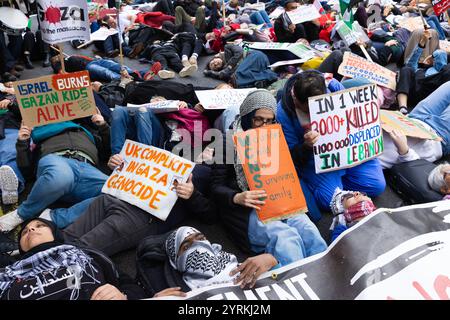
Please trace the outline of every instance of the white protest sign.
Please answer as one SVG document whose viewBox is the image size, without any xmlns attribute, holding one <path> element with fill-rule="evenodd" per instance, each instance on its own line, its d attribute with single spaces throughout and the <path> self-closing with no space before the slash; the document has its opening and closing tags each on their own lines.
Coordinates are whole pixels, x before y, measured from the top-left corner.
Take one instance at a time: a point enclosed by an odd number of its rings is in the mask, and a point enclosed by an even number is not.
<svg viewBox="0 0 450 320">
<path fill-rule="evenodd" d="M 255 88 L 250 88 L 248 89 L 231 89 L 211 90 L 207 90 L 195 91 L 198 98 L 204 109 L 227 109 L 234 106 L 240 106 L 249 93 L 257 89 Z"/>
<path fill-rule="evenodd" d="M 42 34 L 42 40 L 50 44 L 54 44 L 74 40 L 82 40 L 89 41 L 90 33 L 88 13 L 87 2 L 84 0 L 65 0 L 61 1 L 47 0 L 37 0 L 37 16 Z"/>
<path fill-rule="evenodd" d="M 374 83 L 378 85 L 383 86 L 395 90 L 396 88 L 396 73 L 373 62 L 371 62 L 361 57 L 350 52 L 345 52 L 344 54 L 343 61 L 339 67 L 338 73 L 346 77 L 353 78 L 365 78 Z"/>
<path fill-rule="evenodd" d="M 378 93 L 376 85 L 367 85 L 333 93 L 308 98 L 311 123 L 311 130 L 319 132 L 319 138 L 313 147 L 316 174 L 356 166 L 381 154 L 384 148 L 380 120 L 379 106 L 377 101 Z"/>
<path fill-rule="evenodd" d="M 129 140 L 126 140 L 120 154 L 124 160 L 123 165 L 115 169 L 102 188 L 102 192 L 110 195 L 136 206 L 158 218 L 165 221 L 172 209 L 178 197 L 174 188 L 177 183 L 186 182 L 195 165 L 194 163 L 181 157 L 175 155 L 168 151 Z"/>
<path fill-rule="evenodd" d="M 90 41 L 103 41 L 107 39 L 107 37 L 117 34 L 119 32 L 115 29 L 109 29 L 105 27 L 101 27 L 101 28 L 94 32 L 90 34 Z"/>
<path fill-rule="evenodd" d="M 365 32 L 362 28 L 357 21 L 354 21 L 352 25 L 352 29 L 351 29 L 347 26 L 343 20 L 341 20 L 335 26 L 336 30 L 341 38 L 346 44 L 348 46 L 349 46 L 359 41 L 362 42 L 366 43 L 370 40 Z"/>
<path fill-rule="evenodd" d="M 291 20 L 292 24 L 298 24 L 304 22 L 310 21 L 316 19 L 320 17 L 320 14 L 317 9 L 314 5 L 302 5 L 304 6 L 299 6 L 296 10 L 287 12 L 287 14 Z"/>
<path fill-rule="evenodd" d="M 404 19 L 399 22 L 399 27 L 404 28 L 411 32 L 412 32 L 419 29 L 424 29 L 424 25 L 421 17 L 420 16 L 418 17 L 413 17 Z"/>
<path fill-rule="evenodd" d="M 275 68 L 280 66 L 289 65 L 301 64 L 309 60 L 310 59 L 295 59 L 293 60 L 279 61 L 269 66 L 272 68 Z"/>
<path fill-rule="evenodd" d="M 137 105 L 128 103 L 126 107 L 138 108 L 143 107 L 149 109 L 151 109 L 155 114 L 162 113 L 177 111 L 179 110 L 179 105 L 180 101 L 178 100 L 163 100 L 165 101 L 161 101 L 150 103 Z"/>
<path fill-rule="evenodd" d="M 301 43 L 293 43 L 265 42 L 256 42 L 248 44 L 251 49 L 264 50 L 285 50 L 289 51 L 295 55 L 299 58 L 308 60 L 314 57 L 316 51 L 312 48 Z"/>
<path fill-rule="evenodd" d="M 450 53 L 450 42 L 446 40 L 440 40 L 439 42 L 439 46 L 441 50 L 445 50 L 446 52 Z"/>
<path fill-rule="evenodd" d="M 285 12 L 284 8 L 280 6 L 281 7 L 277 7 L 274 11 L 273 10 L 269 16 L 269 18 L 273 19 L 277 19 L 281 14 Z"/>
</svg>

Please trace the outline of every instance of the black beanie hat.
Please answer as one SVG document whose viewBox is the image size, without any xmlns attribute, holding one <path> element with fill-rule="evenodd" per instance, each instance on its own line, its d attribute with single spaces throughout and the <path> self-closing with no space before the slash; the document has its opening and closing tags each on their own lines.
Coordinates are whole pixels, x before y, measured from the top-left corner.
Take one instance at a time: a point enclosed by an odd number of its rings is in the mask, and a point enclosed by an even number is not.
<svg viewBox="0 0 450 320">
<path fill-rule="evenodd" d="M 45 224 L 51 229 L 54 239 L 55 242 L 63 242 L 63 238 L 61 233 L 60 231 L 55 224 L 51 221 L 37 217 L 38 218 L 35 218 L 29 219 L 22 223 L 21 226 L 20 230 L 18 234 L 18 241 L 19 251 L 22 256 L 25 252 L 21 247 L 20 242 L 22 234 L 23 231 L 28 224 L 33 221 L 39 221 Z"/>
</svg>

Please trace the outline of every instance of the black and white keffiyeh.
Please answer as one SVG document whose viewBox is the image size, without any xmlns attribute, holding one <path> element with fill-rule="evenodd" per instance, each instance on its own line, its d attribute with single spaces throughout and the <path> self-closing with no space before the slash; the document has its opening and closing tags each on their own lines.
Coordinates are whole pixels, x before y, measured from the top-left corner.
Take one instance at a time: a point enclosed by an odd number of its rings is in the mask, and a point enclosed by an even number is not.
<svg viewBox="0 0 450 320">
<path fill-rule="evenodd" d="M 221 250 L 222 246 L 218 244 L 212 244 L 207 240 L 196 241 L 184 252 L 179 257 L 178 254 L 181 244 L 185 238 L 194 233 L 199 233 L 199 231 L 190 227 L 181 227 L 170 235 L 166 243 L 166 250 L 169 256 L 171 265 L 177 270 L 183 273 L 183 279 L 190 288 L 193 289 L 215 284 L 232 282 L 233 278 L 228 274 L 239 265 L 236 256 Z"/>
<path fill-rule="evenodd" d="M 79 270 L 96 282 L 98 282 L 94 275 L 97 271 L 92 264 L 92 258 L 81 250 L 71 245 L 59 245 L 43 251 L 38 252 L 5 268 L 3 272 L 0 273 L 0 298 L 8 290 L 15 281 L 35 278 L 37 283 L 40 283 L 38 277 L 42 272 L 55 273 L 62 267 L 69 268 L 75 268 Z"/>
</svg>

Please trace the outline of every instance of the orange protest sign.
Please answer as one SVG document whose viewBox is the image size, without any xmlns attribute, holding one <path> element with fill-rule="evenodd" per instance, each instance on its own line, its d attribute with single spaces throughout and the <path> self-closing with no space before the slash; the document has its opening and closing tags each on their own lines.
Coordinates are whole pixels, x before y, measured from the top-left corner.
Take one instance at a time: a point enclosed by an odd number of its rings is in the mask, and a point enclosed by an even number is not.
<svg viewBox="0 0 450 320">
<path fill-rule="evenodd" d="M 257 213 L 260 220 L 265 223 L 274 220 L 280 220 L 308 211 L 306 201 L 301 188 L 300 184 L 283 132 L 280 125 L 276 124 L 256 129 L 249 130 L 237 133 L 234 137 L 234 141 L 239 159 L 242 164 L 244 173 L 250 190 L 265 190 L 268 198 L 264 199 L 265 203 Z"/>
<path fill-rule="evenodd" d="M 16 82 L 13 83 L 16 96 L 19 107 L 24 123 L 30 127 L 40 126 L 51 123 L 56 123 L 93 115 L 97 112 L 88 71 L 82 71 L 80 72 L 70 73 L 47 76 Z"/>
</svg>

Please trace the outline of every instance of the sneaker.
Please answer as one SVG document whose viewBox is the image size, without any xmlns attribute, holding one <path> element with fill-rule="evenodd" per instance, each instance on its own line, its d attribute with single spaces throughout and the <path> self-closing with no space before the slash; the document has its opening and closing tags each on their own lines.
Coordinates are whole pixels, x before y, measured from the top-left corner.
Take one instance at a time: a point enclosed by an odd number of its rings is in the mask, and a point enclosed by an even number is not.
<svg viewBox="0 0 450 320">
<path fill-rule="evenodd" d="M 189 60 L 189 63 L 192 65 L 197 65 L 197 57 L 193 56 L 191 56 Z"/>
<path fill-rule="evenodd" d="M 12 204 L 17 203 L 18 199 L 18 188 L 19 184 L 18 179 L 15 173 L 11 167 L 6 165 L 0 166 L 0 186 L 2 194 L 2 198 L 3 204 Z"/>
<path fill-rule="evenodd" d="M 161 70 L 158 72 L 158 76 L 162 79 L 167 79 L 174 78 L 175 76 L 175 72 L 168 70 Z"/>
<path fill-rule="evenodd" d="M 190 66 L 191 65 L 189 61 L 186 59 L 187 60 L 182 60 L 182 64 L 185 68 Z"/>
<path fill-rule="evenodd" d="M 144 76 L 144 80 L 151 80 L 158 74 L 161 69 L 161 63 L 157 61 L 151 66 L 149 70 Z"/>
<path fill-rule="evenodd" d="M 137 57 L 144 49 L 145 47 L 144 43 L 140 42 L 134 45 L 132 50 L 131 51 L 128 55 L 129 58 L 133 59 Z"/>
<path fill-rule="evenodd" d="M 9 232 L 15 228 L 19 225 L 24 221 L 18 214 L 17 209 L 13 211 L 0 217 L 0 232 Z"/>
<path fill-rule="evenodd" d="M 188 67 L 184 67 L 179 73 L 180 77 L 185 77 L 193 75 L 197 70 L 198 69 L 196 65 L 189 65 Z"/>
</svg>

